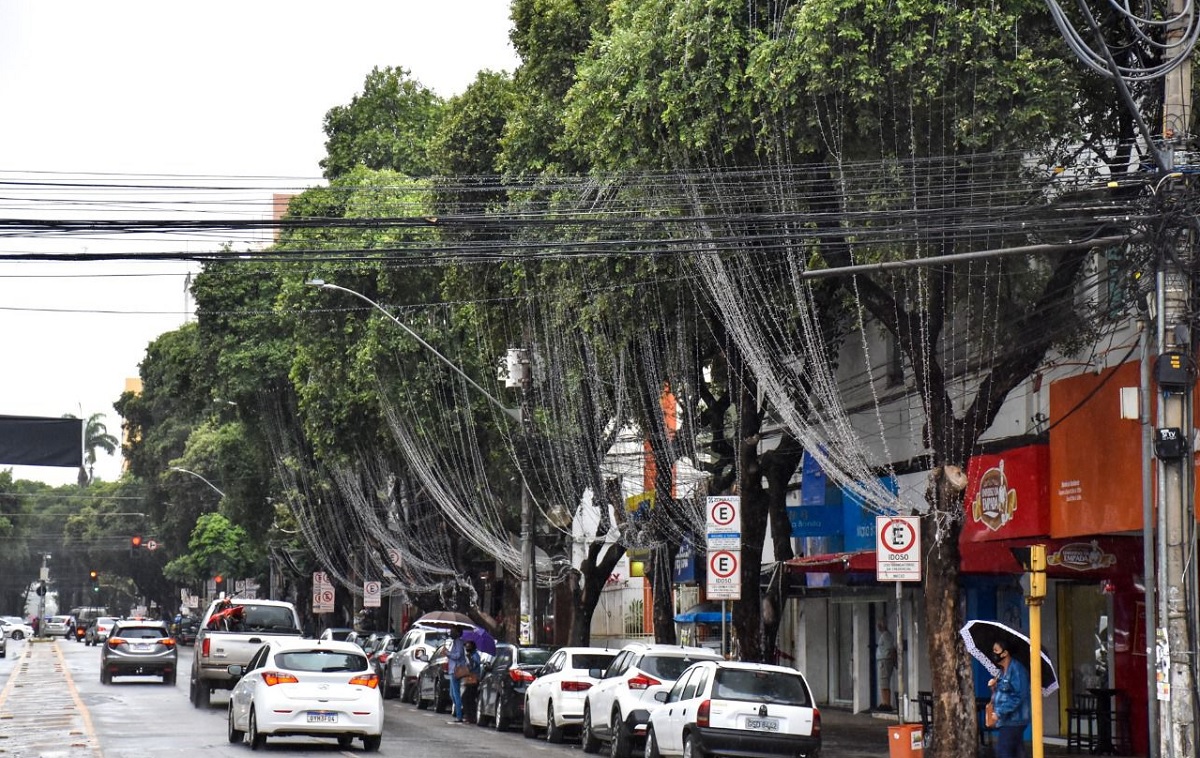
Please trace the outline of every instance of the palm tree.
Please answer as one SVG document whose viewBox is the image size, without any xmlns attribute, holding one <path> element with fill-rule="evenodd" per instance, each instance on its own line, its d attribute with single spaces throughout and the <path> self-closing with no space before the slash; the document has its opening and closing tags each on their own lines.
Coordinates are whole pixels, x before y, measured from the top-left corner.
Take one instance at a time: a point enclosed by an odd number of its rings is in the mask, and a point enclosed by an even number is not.
<svg viewBox="0 0 1200 758">
<path fill-rule="evenodd" d="M 79 487 L 85 487 L 93 480 L 94 468 L 97 458 L 97 448 L 102 449 L 110 455 L 116 452 L 118 444 L 118 439 L 107 432 L 107 427 L 103 422 L 104 414 L 98 413 L 91 415 L 86 421 L 83 438 L 84 464 L 80 468 L 78 478 Z M 78 418 L 73 414 L 64 414 L 63 418 Z"/>
</svg>

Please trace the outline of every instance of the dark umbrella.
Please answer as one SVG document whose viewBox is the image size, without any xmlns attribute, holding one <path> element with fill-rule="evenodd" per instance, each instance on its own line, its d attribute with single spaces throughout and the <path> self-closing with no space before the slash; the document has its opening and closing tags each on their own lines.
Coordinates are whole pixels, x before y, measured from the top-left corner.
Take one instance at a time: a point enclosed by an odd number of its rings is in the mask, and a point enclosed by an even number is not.
<svg viewBox="0 0 1200 758">
<path fill-rule="evenodd" d="M 968 652 L 985 667 L 994 678 L 1001 674 L 999 667 L 991 658 L 993 644 L 1000 641 L 1013 657 L 1028 669 L 1030 664 L 1031 642 L 1024 634 L 1000 622 L 983 620 L 970 620 L 960 631 Z M 1041 654 L 1042 692 L 1045 697 L 1058 689 L 1057 677 L 1051 661 L 1044 651 Z"/>
<path fill-rule="evenodd" d="M 475 628 L 475 624 L 469 617 L 462 613 L 450 611 L 435 611 L 426 614 L 419 618 L 415 623 L 420 625 L 446 627 L 459 627 L 465 629 Z"/>
<path fill-rule="evenodd" d="M 496 640 L 485 630 L 478 627 L 474 627 L 464 631 L 462 637 L 463 641 L 474 641 L 479 652 L 495 655 L 496 649 Z"/>
</svg>

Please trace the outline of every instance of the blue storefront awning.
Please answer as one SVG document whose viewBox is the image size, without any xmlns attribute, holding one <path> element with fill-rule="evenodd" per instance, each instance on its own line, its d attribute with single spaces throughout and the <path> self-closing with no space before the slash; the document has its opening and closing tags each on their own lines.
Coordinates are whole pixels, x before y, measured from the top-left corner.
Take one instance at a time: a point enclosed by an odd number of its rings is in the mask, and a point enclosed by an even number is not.
<svg viewBox="0 0 1200 758">
<path fill-rule="evenodd" d="M 696 605 L 684 612 L 676 615 L 673 620 L 678 623 L 721 623 L 722 619 L 721 607 L 719 603 L 708 602 Z M 726 622 L 731 622 L 731 613 L 727 611 L 724 615 Z"/>
</svg>

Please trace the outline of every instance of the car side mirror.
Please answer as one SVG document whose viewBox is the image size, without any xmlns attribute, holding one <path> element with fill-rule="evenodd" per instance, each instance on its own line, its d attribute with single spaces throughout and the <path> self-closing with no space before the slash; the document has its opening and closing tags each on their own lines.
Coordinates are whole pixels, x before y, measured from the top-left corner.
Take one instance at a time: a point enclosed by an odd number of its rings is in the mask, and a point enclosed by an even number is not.
<svg viewBox="0 0 1200 758">
<path fill-rule="evenodd" d="M 595 679 L 599 679 L 603 678 L 604 673 L 604 669 L 598 668 L 593 668 L 588 670 L 588 676 Z"/>
<path fill-rule="evenodd" d="M 414 659 L 419 660 L 428 660 L 428 653 L 423 649 L 417 649 L 413 654 Z"/>
<path fill-rule="evenodd" d="M 227 666 L 227 671 L 232 677 L 237 678 L 241 678 L 245 671 L 243 666 L 239 664 L 235 664 Z"/>
<path fill-rule="evenodd" d="M 661 703 L 666 703 L 669 693 L 664 690 L 660 690 L 654 694 L 654 699 Z"/>
</svg>

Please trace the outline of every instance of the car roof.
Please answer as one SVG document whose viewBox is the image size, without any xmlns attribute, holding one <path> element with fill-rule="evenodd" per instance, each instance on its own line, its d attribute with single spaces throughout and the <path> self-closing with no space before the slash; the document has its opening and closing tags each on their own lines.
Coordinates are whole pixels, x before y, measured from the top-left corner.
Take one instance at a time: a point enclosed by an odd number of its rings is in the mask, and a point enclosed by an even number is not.
<svg viewBox="0 0 1200 758">
<path fill-rule="evenodd" d="M 770 664 L 738 661 L 725 661 L 715 661 L 717 668 L 758 671 L 771 672 L 798 675 L 802 676 L 802 672 L 797 669 L 788 667 Z"/>
<path fill-rule="evenodd" d="M 720 654 L 710 649 L 696 646 L 673 645 L 657 643 L 644 643 L 636 642 L 628 644 L 622 648 L 622 651 L 639 652 L 650 655 L 674 655 L 680 657 L 690 657 L 694 656 L 701 657 L 706 660 L 717 660 L 722 659 Z"/>
<path fill-rule="evenodd" d="M 285 638 L 271 637 L 264 641 L 278 652 L 283 652 L 295 650 L 327 650 L 346 653 L 350 653 L 360 656 L 364 655 L 363 649 L 353 642 L 299 638 Z"/>
</svg>

